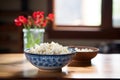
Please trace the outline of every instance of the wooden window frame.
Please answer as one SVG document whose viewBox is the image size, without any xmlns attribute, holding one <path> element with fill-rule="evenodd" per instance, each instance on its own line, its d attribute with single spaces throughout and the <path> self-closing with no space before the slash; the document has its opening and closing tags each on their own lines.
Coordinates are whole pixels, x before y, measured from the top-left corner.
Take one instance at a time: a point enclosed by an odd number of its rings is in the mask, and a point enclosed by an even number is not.
<svg viewBox="0 0 120 80">
<path fill-rule="evenodd" d="M 73 39 L 120 39 L 120 28 L 113 28 L 112 25 L 112 0 L 102 0 L 102 8 L 101 15 L 102 13 L 101 18 L 101 26 L 97 26 L 96 29 L 94 25 L 94 27 L 90 26 L 67 26 L 61 25 L 61 26 L 59 25 L 55 26 L 54 23 L 50 25 L 50 26 L 47 30 L 49 39 L 50 38 L 65 38 L 70 39 L 68 38 Z M 54 12 L 54 7 L 53 2 L 54 4 L 54 0 L 48 0 L 48 13 L 50 12 Z"/>
</svg>

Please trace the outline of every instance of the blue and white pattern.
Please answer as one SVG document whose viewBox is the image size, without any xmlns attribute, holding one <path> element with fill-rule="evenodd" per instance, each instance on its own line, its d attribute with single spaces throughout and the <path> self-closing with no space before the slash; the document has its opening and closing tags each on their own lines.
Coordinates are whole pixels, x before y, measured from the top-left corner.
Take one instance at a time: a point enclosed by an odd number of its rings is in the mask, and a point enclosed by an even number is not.
<svg viewBox="0 0 120 80">
<path fill-rule="evenodd" d="M 56 55 L 43 55 L 37 54 L 25 53 L 26 57 L 28 60 L 29 61 L 35 66 L 41 69 L 57 69 L 61 68 L 69 63 L 69 62 L 72 58 L 75 53 L 76 52 L 68 54 Z"/>
</svg>

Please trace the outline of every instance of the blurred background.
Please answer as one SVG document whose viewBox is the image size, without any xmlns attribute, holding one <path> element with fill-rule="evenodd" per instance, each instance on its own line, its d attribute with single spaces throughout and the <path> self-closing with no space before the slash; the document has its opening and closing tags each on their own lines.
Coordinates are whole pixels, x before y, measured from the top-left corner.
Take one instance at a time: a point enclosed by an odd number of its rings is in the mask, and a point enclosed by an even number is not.
<svg viewBox="0 0 120 80">
<path fill-rule="evenodd" d="M 73 45 L 78 46 L 92 46 L 97 47 L 99 48 L 101 53 L 120 53 L 120 0 L 0 0 L 0 53 L 23 52 L 23 38 L 22 27 L 16 27 L 14 23 L 14 19 L 18 16 L 21 15 L 25 15 L 25 16 L 30 14 L 34 11 L 41 10 L 39 11 L 44 11 L 46 15 L 50 12 L 53 12 L 55 15 L 55 19 L 54 24 L 48 25 L 49 26 L 46 30 L 44 37 L 44 42 L 50 42 L 52 41 L 57 42 L 63 45 L 67 45 L 69 46 Z"/>
</svg>

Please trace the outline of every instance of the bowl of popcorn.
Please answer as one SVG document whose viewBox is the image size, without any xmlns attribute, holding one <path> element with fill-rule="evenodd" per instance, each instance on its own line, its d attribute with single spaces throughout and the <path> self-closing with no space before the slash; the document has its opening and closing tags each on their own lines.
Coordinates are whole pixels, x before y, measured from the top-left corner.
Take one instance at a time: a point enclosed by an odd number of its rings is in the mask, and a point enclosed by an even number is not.
<svg viewBox="0 0 120 80">
<path fill-rule="evenodd" d="M 75 48 L 76 52 L 76 54 L 73 58 L 70 64 L 71 65 L 76 65 L 74 66 L 78 65 L 77 66 L 83 65 L 81 66 L 86 66 L 91 65 L 91 59 L 93 59 L 97 54 L 99 50 L 98 48 L 89 46 L 73 46 L 71 47 Z"/>
<path fill-rule="evenodd" d="M 99 49 L 95 47 L 85 46 L 77 46 L 75 47 L 76 53 L 76 54 L 73 59 L 73 60 L 82 61 L 89 61 L 96 56 L 99 50 Z"/>
<path fill-rule="evenodd" d="M 64 46 L 58 43 L 52 42 L 50 43 L 42 43 L 39 45 L 35 45 L 35 46 L 28 49 L 24 50 L 25 55 L 28 61 L 33 65 L 38 68 L 42 71 L 61 71 L 62 67 L 63 67 L 68 64 L 70 64 L 68 63 L 72 60 L 73 56 L 75 56 L 76 53 L 75 48 L 67 47 L 69 46 Z"/>
</svg>

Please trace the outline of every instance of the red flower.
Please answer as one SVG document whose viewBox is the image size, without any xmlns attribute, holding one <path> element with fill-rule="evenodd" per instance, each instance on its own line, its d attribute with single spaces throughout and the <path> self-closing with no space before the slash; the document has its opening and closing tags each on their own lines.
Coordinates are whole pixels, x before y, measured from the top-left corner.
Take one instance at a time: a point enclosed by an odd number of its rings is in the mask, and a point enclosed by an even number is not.
<svg viewBox="0 0 120 80">
<path fill-rule="evenodd" d="M 44 20 L 41 25 L 43 27 L 45 27 L 47 24 L 47 20 Z"/>
<path fill-rule="evenodd" d="M 39 12 L 41 11 L 37 11 L 33 13 L 33 18 L 43 18 L 44 16 L 44 12 L 43 11 Z"/>
<path fill-rule="evenodd" d="M 16 26 L 21 26 L 22 24 L 26 24 L 27 23 L 27 19 L 23 16 L 17 16 L 19 17 L 14 20 Z"/>
<path fill-rule="evenodd" d="M 20 22 L 23 22 L 21 23 L 25 24 L 27 23 L 27 19 L 23 16 L 19 16 L 18 18 Z"/>
<path fill-rule="evenodd" d="M 41 21 L 42 20 L 38 19 L 37 20 L 36 19 L 34 23 L 36 24 L 34 25 L 40 26 Z"/>
<path fill-rule="evenodd" d="M 14 20 L 16 26 L 21 26 L 22 24 L 19 20 L 18 18 Z"/>
<path fill-rule="evenodd" d="M 51 13 L 49 14 L 48 15 L 49 20 L 53 21 L 54 17 L 55 16 Z"/>
</svg>

